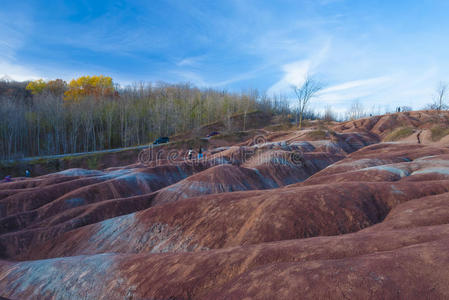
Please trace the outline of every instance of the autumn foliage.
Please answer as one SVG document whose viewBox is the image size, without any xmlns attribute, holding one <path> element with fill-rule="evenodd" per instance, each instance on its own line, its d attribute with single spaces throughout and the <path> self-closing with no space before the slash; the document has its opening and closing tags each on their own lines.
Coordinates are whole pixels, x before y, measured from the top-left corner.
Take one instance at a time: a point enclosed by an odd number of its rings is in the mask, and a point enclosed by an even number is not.
<svg viewBox="0 0 449 300">
<path fill-rule="evenodd" d="M 46 82 L 42 79 L 29 82 L 26 88 L 28 90 L 34 95 L 39 95 L 45 93 L 49 93 L 55 96 L 64 96 L 64 100 L 69 101 L 79 101 L 84 98 L 88 97 L 92 97 L 96 99 L 112 97 L 115 93 L 114 85 L 111 77 L 100 75 L 95 75 L 93 76 L 84 76 L 71 80 L 69 84 L 61 79 L 51 80 Z"/>
<path fill-rule="evenodd" d="M 67 101 L 78 101 L 82 98 L 87 97 L 93 97 L 97 99 L 99 98 L 110 97 L 114 95 L 114 87 L 113 82 L 111 77 L 101 75 L 99 76 L 82 76 L 69 82 L 68 89 L 64 94 L 64 99 Z"/>
<path fill-rule="evenodd" d="M 41 79 L 29 82 L 25 89 L 29 90 L 34 95 L 38 95 L 43 93 L 45 92 L 50 93 L 56 96 L 60 96 L 64 94 L 64 93 L 67 89 L 67 83 L 63 80 L 61 79 L 51 80 L 47 82 L 42 79 Z"/>
<path fill-rule="evenodd" d="M 59 96 L 64 94 L 67 89 L 67 84 L 64 80 L 60 79 L 55 79 L 57 80 L 52 80 L 48 81 L 46 86 L 45 89 L 46 90 L 50 93 L 56 96 Z"/>
<path fill-rule="evenodd" d="M 42 79 L 38 79 L 40 80 L 30 81 L 26 87 L 27 90 L 31 91 L 32 94 L 35 95 L 42 93 L 47 85 L 47 83 Z"/>
</svg>

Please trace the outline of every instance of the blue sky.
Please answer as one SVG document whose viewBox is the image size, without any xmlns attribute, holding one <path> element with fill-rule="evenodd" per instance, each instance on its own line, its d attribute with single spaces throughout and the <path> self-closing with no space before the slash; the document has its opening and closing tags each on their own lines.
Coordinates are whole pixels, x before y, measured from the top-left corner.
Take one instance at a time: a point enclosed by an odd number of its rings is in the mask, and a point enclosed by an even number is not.
<svg viewBox="0 0 449 300">
<path fill-rule="evenodd" d="M 357 100 L 367 109 L 392 109 L 400 104 L 420 108 L 432 100 L 432 94 L 439 82 L 449 80 L 449 0 L 399 0 L 391 1 L 356 0 L 202 1 L 98 1 L 92 0 L 62 1 L 2 1 L 0 9 L 0 77 L 7 75 L 17 80 L 41 78 L 49 79 L 60 78 L 68 80 L 79 75 L 107 74 L 123 85 L 138 81 L 190 82 L 201 87 L 212 87 L 234 91 L 256 88 L 267 93 L 291 95 L 291 84 L 301 84 L 305 74 L 311 74 L 326 84 L 326 88 L 314 102 L 317 110 L 329 105 L 341 112 Z"/>
</svg>

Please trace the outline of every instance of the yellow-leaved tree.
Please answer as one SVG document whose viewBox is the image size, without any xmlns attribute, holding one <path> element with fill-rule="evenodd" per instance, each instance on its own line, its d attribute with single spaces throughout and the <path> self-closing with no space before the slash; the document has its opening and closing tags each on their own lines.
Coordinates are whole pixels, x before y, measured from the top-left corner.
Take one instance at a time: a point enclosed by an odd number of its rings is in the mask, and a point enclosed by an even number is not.
<svg viewBox="0 0 449 300">
<path fill-rule="evenodd" d="M 34 81 L 29 82 L 27 86 L 26 87 L 27 90 L 30 90 L 33 95 L 36 95 L 42 93 L 42 92 L 45 88 L 47 85 L 47 84 L 43 79 L 39 79 Z"/>
<path fill-rule="evenodd" d="M 64 93 L 67 89 L 67 84 L 64 80 L 60 79 L 51 80 L 47 82 L 46 82 L 42 79 L 41 79 L 29 82 L 26 88 L 28 90 L 30 90 L 33 95 L 38 95 L 44 92 L 50 93 L 56 96 L 60 96 L 64 94 Z"/>
<path fill-rule="evenodd" d="M 104 76 L 102 75 L 98 76 L 82 76 L 69 82 L 68 89 L 64 94 L 64 99 L 68 101 L 78 101 L 83 98 L 89 96 L 98 99 L 101 97 L 110 97 L 114 95 L 114 87 L 113 82 L 111 77 Z"/>
</svg>

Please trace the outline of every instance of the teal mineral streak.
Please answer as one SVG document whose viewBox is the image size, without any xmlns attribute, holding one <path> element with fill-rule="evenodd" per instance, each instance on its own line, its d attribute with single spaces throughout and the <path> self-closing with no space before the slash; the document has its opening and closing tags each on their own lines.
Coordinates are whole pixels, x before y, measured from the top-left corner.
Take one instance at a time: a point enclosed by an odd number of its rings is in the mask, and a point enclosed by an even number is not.
<svg viewBox="0 0 449 300">
<path fill-rule="evenodd" d="M 106 174 L 102 172 L 97 170 L 89 170 L 78 168 L 71 168 L 73 169 L 69 169 L 56 173 L 56 174 L 68 176 L 96 176 L 102 175 Z"/>
<path fill-rule="evenodd" d="M 2 295 L 8 295 L 9 298 L 16 299 L 23 299 L 25 294 L 34 299 L 42 299 L 51 296 L 57 299 L 78 299 L 85 298 L 87 294 L 89 299 L 93 299 L 101 297 L 104 290 L 98 286 L 99 282 L 107 282 L 116 274 L 114 266 L 115 266 L 114 254 L 106 253 L 102 254 L 89 256 L 80 256 L 59 258 L 22 262 L 15 264 L 11 269 L 4 279 L 11 283 L 7 286 L 3 287 Z"/>
<path fill-rule="evenodd" d="M 132 172 L 134 171 L 131 169 L 119 169 L 121 170 L 116 170 L 104 173 L 103 174 L 100 178 L 105 179 L 114 179 L 118 177 L 123 176 Z"/>
<path fill-rule="evenodd" d="M 107 240 L 111 241 L 120 240 L 128 240 L 129 236 L 130 235 L 124 234 L 130 227 L 135 226 L 136 222 L 135 213 L 129 214 L 105 220 L 99 223 L 99 228 L 95 234 L 90 237 L 89 242 L 96 243 Z"/>
<path fill-rule="evenodd" d="M 136 183 L 138 181 L 148 181 L 158 179 L 160 177 L 153 174 L 140 172 L 131 172 L 133 173 L 128 173 L 124 175 L 122 175 L 116 178 L 116 179 L 121 180 L 123 180 Z"/>
<path fill-rule="evenodd" d="M 71 208 L 84 205 L 86 203 L 84 199 L 82 198 L 71 198 L 69 199 L 65 199 L 65 201 L 64 202 Z"/>
<path fill-rule="evenodd" d="M 381 165 L 379 166 L 371 167 L 363 169 L 364 170 L 375 170 L 386 171 L 392 173 L 401 177 L 401 178 L 409 176 L 411 173 L 408 171 L 398 168 L 391 166 L 385 165 Z"/>
<path fill-rule="evenodd" d="M 276 188 L 280 186 L 272 179 L 272 178 L 262 175 L 258 169 L 254 168 L 255 173 L 260 177 L 262 182 L 269 188 Z"/>
<path fill-rule="evenodd" d="M 391 188 L 394 194 L 398 194 L 402 195 L 405 193 L 403 192 L 398 189 L 397 188 L 396 186 L 392 185 Z"/>
<path fill-rule="evenodd" d="M 449 168 L 439 167 L 435 167 L 433 168 L 427 168 L 413 172 L 412 175 L 419 174 L 424 174 L 435 173 L 445 175 L 449 175 Z"/>
</svg>

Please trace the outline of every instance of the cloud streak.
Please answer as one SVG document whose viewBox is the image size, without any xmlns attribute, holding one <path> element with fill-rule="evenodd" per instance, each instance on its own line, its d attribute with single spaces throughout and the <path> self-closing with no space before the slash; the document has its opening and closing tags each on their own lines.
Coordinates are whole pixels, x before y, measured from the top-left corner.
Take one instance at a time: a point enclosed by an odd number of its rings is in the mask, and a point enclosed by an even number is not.
<svg viewBox="0 0 449 300">
<path fill-rule="evenodd" d="M 0 59 L 0 77 L 9 77 L 16 81 L 20 81 L 35 80 L 41 78 L 37 71 L 31 68 L 26 67 L 19 64 L 15 64 L 5 60 Z"/>
<path fill-rule="evenodd" d="M 316 53 L 309 58 L 304 60 L 299 60 L 288 63 L 282 66 L 282 70 L 283 74 L 280 80 L 275 83 L 268 89 L 267 93 L 270 95 L 287 94 L 291 93 L 292 86 L 302 86 L 305 80 L 308 75 L 312 76 L 316 73 L 316 69 L 325 61 L 331 48 L 331 43 L 329 38 L 321 48 L 321 50 Z"/>
<path fill-rule="evenodd" d="M 202 87 L 217 87 L 235 91 L 250 88 L 257 88 L 270 94 L 292 95 L 291 85 L 301 85 L 306 74 L 310 74 L 329 85 L 319 96 L 320 105 L 333 104 L 340 110 L 346 109 L 355 98 L 365 105 L 409 105 L 418 108 L 430 100 L 432 91 L 437 82 L 449 79 L 449 46 L 440 39 L 449 34 L 449 19 L 442 17 L 449 6 L 442 1 L 429 5 L 417 0 L 408 1 L 409 10 L 405 13 L 398 13 L 402 8 L 401 1 L 384 2 L 374 6 L 369 0 L 350 3 L 344 0 L 284 1 L 275 4 L 269 1 L 244 1 L 204 2 L 200 5 L 191 1 L 135 1 L 107 3 L 98 1 L 57 1 L 42 0 L 37 3 L 24 5 L 17 1 L 7 1 L 0 15 L 0 77 L 6 74 L 20 80 L 41 77 L 51 78 L 60 77 L 67 79 L 87 73 L 101 72 L 123 83 L 146 80 L 175 82 L 188 81 Z"/>
<path fill-rule="evenodd" d="M 382 76 L 384 77 L 370 78 L 371 79 L 357 80 L 351 81 L 336 85 L 327 88 L 323 90 L 322 90 L 321 94 L 323 95 L 330 94 L 337 92 L 339 92 L 356 89 L 356 88 L 377 86 L 377 87 L 381 84 L 389 82 L 392 78 L 388 76 Z"/>
<path fill-rule="evenodd" d="M 286 91 L 290 91 L 292 88 L 292 86 L 300 86 L 304 83 L 306 76 L 309 72 L 311 63 L 309 60 L 299 60 L 301 61 L 296 61 L 282 66 L 282 70 L 284 74 L 281 79 L 270 87 L 267 92 L 270 95 L 276 95 L 286 93 Z"/>
<path fill-rule="evenodd" d="M 27 36 L 32 29 L 33 24 L 29 15 L 25 9 L 20 12 L 9 12 L 8 14 L 4 12 L 0 12 L 0 34 L 1 38 L 0 43 L 0 77 L 11 78 L 18 81 L 23 81 L 37 79 L 40 77 L 37 71 L 33 68 L 17 61 L 17 51 L 21 49 L 26 43 Z"/>
</svg>

